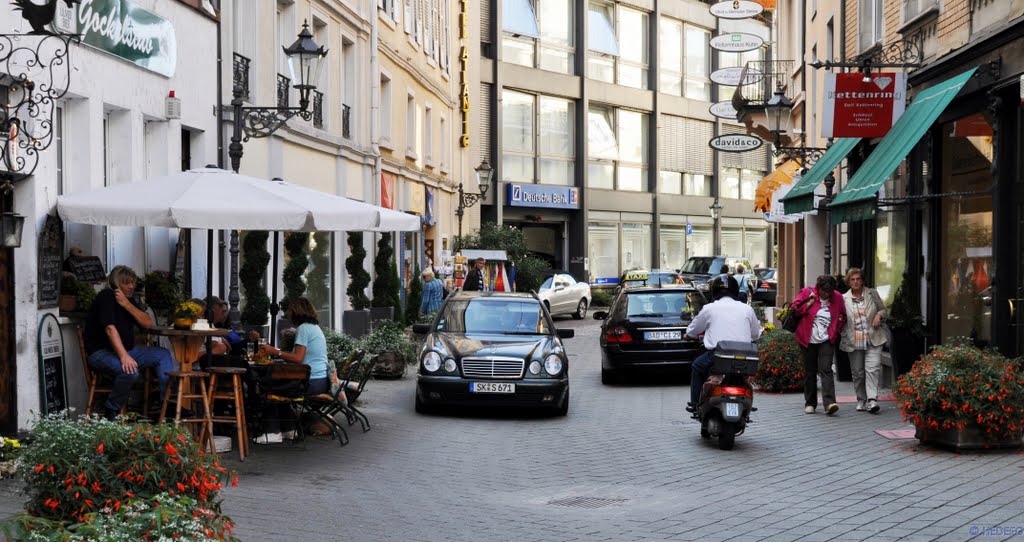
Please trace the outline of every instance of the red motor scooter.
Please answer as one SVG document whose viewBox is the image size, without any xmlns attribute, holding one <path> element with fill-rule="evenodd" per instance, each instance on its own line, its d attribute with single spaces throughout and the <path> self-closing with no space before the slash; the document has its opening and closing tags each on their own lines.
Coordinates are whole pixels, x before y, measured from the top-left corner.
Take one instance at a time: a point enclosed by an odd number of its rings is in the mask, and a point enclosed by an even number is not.
<svg viewBox="0 0 1024 542">
<path fill-rule="evenodd" d="M 713 363 L 708 380 L 704 384 L 698 404 L 693 417 L 701 422 L 701 438 L 717 438 L 720 450 L 729 450 L 733 448 L 736 436 L 743 433 L 748 422 L 750 413 L 757 410 L 753 406 L 753 388 L 749 381 L 749 377 L 755 374 L 759 360 L 756 343 L 730 341 L 720 341 L 712 354 Z"/>
</svg>

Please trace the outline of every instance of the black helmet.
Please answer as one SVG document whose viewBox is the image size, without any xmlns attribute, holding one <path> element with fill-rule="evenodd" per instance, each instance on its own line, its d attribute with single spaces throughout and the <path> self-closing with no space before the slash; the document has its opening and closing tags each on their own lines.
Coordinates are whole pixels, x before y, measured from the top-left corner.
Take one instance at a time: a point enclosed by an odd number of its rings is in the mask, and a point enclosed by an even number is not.
<svg viewBox="0 0 1024 542">
<path fill-rule="evenodd" d="M 713 299 L 716 301 L 724 296 L 728 296 L 735 300 L 739 298 L 739 286 L 737 281 L 732 275 L 722 274 L 712 278 L 710 285 L 710 289 Z"/>
</svg>

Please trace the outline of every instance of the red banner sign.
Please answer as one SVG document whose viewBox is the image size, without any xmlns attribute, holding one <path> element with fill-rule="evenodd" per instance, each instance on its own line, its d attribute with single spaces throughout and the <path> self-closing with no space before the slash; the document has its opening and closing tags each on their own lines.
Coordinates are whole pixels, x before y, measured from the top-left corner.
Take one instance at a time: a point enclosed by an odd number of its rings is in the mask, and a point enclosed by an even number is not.
<svg viewBox="0 0 1024 542">
<path fill-rule="evenodd" d="M 869 138 L 884 137 L 905 109 L 906 95 L 905 73 L 874 73 L 867 77 L 861 73 L 826 73 L 822 137 L 848 138 L 855 137 Z"/>
<path fill-rule="evenodd" d="M 397 179 L 395 175 L 388 172 L 382 171 L 381 176 L 381 206 L 390 209 L 395 209 L 395 194 Z"/>
</svg>

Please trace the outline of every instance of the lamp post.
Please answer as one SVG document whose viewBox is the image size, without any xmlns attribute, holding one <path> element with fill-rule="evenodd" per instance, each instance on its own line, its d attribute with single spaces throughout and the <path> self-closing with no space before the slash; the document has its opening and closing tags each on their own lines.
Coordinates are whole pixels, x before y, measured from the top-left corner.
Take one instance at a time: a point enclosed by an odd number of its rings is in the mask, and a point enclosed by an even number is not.
<svg viewBox="0 0 1024 542">
<path fill-rule="evenodd" d="M 720 241 L 720 231 L 719 223 L 722 207 L 717 197 L 709 207 L 710 212 L 713 220 L 713 251 L 716 256 L 721 252 Z"/>
<path fill-rule="evenodd" d="M 462 225 L 465 208 L 471 207 L 484 198 L 488 190 L 493 173 L 493 169 L 485 157 L 479 166 L 474 169 L 479 187 L 479 194 L 468 193 L 464 192 L 462 183 L 460 182 L 458 190 L 459 198 L 456 212 L 458 219 L 458 241 L 457 251 L 461 251 L 463 243 Z"/>
<path fill-rule="evenodd" d="M 297 39 L 291 46 L 282 48 L 287 58 L 294 88 L 299 91 L 299 107 L 279 106 L 273 107 L 243 106 L 244 91 L 239 85 L 234 86 L 231 104 L 233 115 L 233 130 L 228 153 L 233 171 L 238 172 L 243 152 L 242 143 L 252 138 L 268 137 L 294 117 L 298 116 L 308 123 L 313 117 L 313 111 L 309 109 L 311 92 L 316 89 L 324 59 L 328 51 L 315 43 L 305 20 Z M 238 304 L 239 300 L 238 271 L 239 238 L 237 230 L 231 230 L 230 249 L 229 319 L 233 325 L 239 321 Z M 272 321 L 276 317 L 279 307 L 276 302 L 270 307 Z"/>
</svg>

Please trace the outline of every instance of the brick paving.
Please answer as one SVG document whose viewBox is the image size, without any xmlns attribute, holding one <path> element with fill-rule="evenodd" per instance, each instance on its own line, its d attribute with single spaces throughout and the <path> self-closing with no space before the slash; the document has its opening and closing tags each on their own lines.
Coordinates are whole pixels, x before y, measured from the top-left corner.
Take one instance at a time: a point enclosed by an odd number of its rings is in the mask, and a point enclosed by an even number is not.
<svg viewBox="0 0 1024 542">
<path fill-rule="evenodd" d="M 953 453 L 918 446 L 916 439 L 888 440 L 874 431 L 907 429 L 893 402 L 883 402 L 879 415 L 856 412 L 846 403 L 835 418 L 803 414 L 802 394 L 757 394 L 755 422 L 728 453 L 699 438 L 699 426 L 682 410 L 689 392 L 681 375 L 658 375 L 611 388 L 600 385 L 596 321 L 559 320 L 557 325 L 577 328 L 577 337 L 569 341 L 572 402 L 568 418 L 497 412 L 419 416 L 413 412 L 414 377 L 369 383 L 363 406 L 374 428 L 366 434 L 350 427 L 351 443 L 345 447 L 314 437 L 301 446 L 261 446 L 243 463 L 226 453 L 223 462 L 240 473 L 239 486 L 225 491 L 224 509 L 238 524 L 237 534 L 245 541 L 424 540 L 776 540 L 1001 540 L 1014 538 L 983 529 L 997 527 L 1024 528 L 1024 452 Z M 0 485 L 0 516 L 19 509 L 21 499 L 7 482 Z M 586 497 L 593 508 L 550 503 Z M 838 383 L 839 395 L 853 395 L 850 383 Z"/>
</svg>

